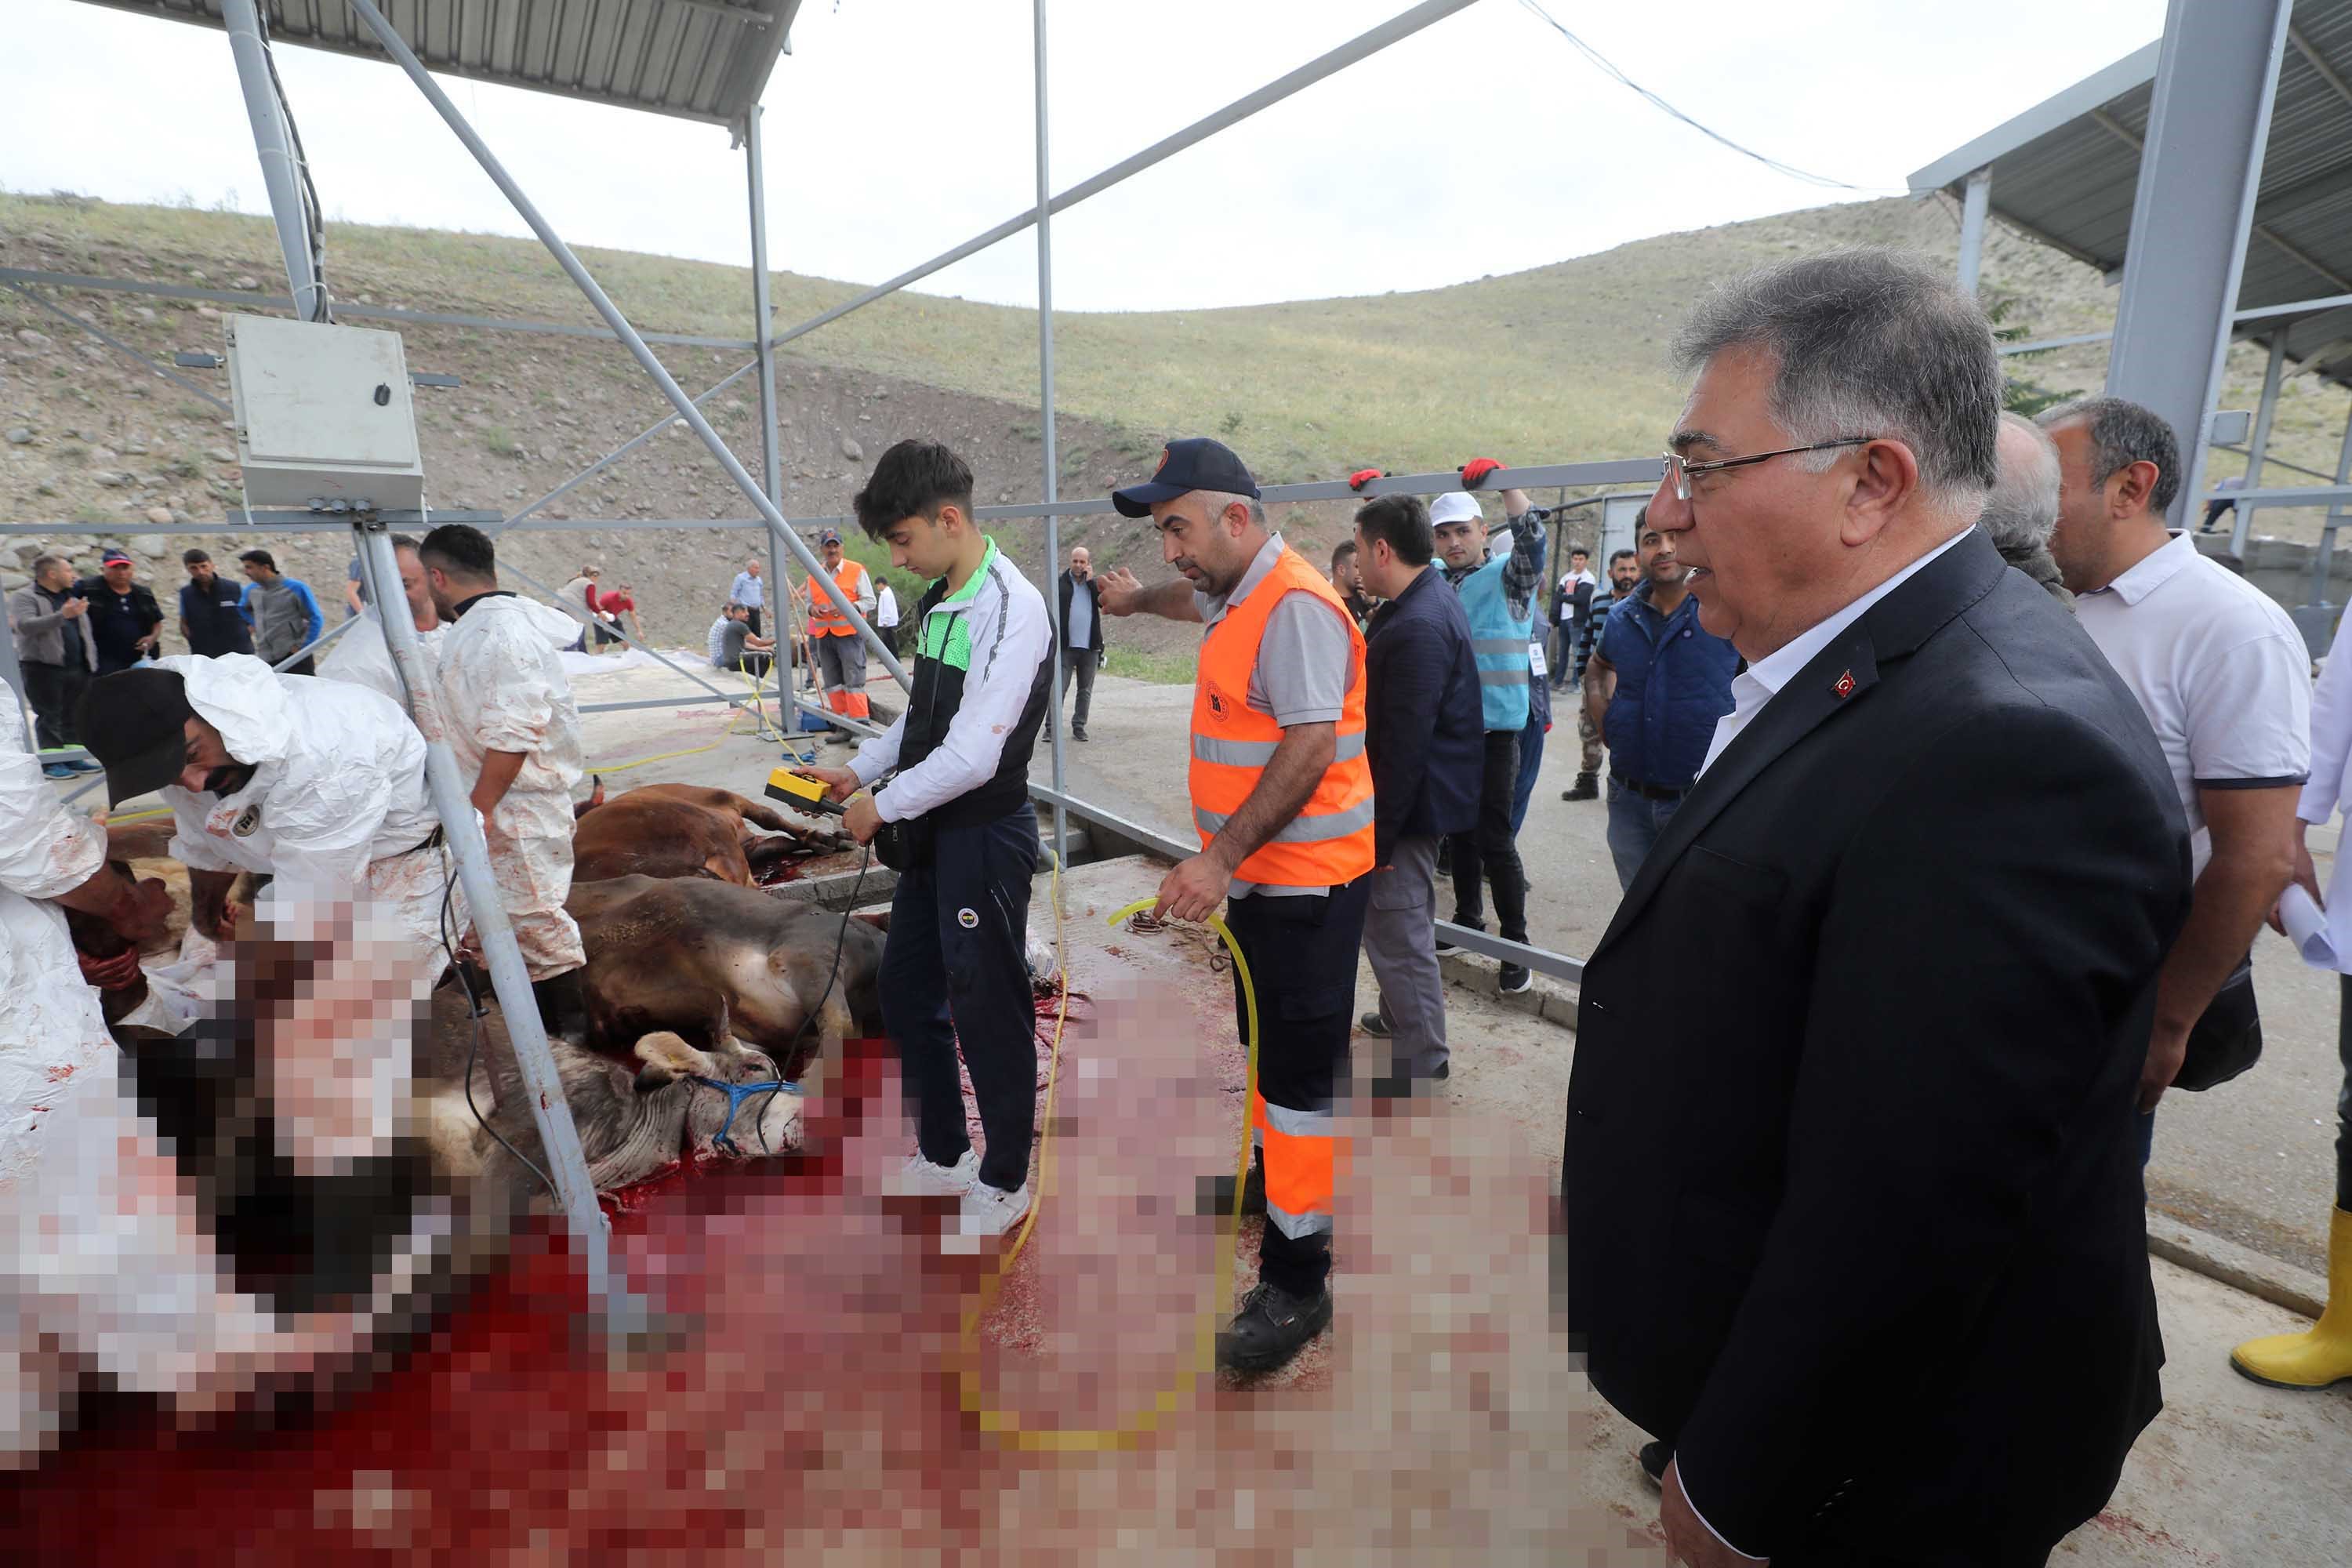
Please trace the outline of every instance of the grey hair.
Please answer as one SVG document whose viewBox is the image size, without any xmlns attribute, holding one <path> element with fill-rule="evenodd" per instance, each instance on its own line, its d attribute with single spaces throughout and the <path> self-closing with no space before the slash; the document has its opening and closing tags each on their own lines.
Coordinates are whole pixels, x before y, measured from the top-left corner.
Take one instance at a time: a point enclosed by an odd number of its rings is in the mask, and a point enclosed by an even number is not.
<svg viewBox="0 0 2352 1568">
<path fill-rule="evenodd" d="M 2090 485 L 2100 486 L 2130 463 L 2147 461 L 2158 468 L 2158 477 L 2149 495 L 2149 510 L 2156 514 L 2168 513 L 2179 485 L 2181 464 L 2178 437 L 2169 424 L 2147 406 L 2118 397 L 2092 395 L 2047 411 L 2038 417 L 2043 430 L 2080 421 L 2087 426 L 2091 448 Z"/>
<path fill-rule="evenodd" d="M 1234 492 L 1222 492 L 1204 489 L 1195 492 L 1201 496 L 1212 520 L 1221 519 L 1231 506 L 1239 503 L 1246 506 L 1253 524 L 1262 527 L 1266 526 L 1267 515 L 1262 502 L 1258 499 Z"/>
<path fill-rule="evenodd" d="M 1698 304 L 1674 340 L 1675 363 L 1691 374 L 1727 349 L 1754 348 L 1770 354 L 1776 365 L 1768 409 L 1794 442 L 1809 443 L 1856 437 L 1896 439 L 1912 450 L 1928 497 L 1963 516 L 1972 514 L 1999 479 L 1995 443 L 2004 384 L 1989 323 L 1979 306 L 1922 258 L 1885 247 L 1848 247 L 1775 263 L 1723 284 Z M 1794 458 L 1818 473 L 1841 456 L 1834 448 Z"/>
<path fill-rule="evenodd" d="M 2021 432 L 2032 443 L 2035 456 L 2024 462 L 2001 461 L 2000 479 L 1990 492 L 1979 521 L 2002 552 L 2038 549 L 2049 543 L 2059 515 L 2060 462 L 2054 443 L 2042 427 L 2015 413 L 2004 411 L 2000 416 L 2001 426 Z"/>
</svg>

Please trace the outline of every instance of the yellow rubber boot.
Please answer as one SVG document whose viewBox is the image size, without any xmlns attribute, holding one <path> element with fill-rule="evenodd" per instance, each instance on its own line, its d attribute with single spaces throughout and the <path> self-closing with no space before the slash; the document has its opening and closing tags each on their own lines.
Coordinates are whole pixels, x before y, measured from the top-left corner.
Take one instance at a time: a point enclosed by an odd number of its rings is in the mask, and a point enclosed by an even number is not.
<svg viewBox="0 0 2352 1568">
<path fill-rule="evenodd" d="M 2259 1383 L 2289 1389 L 2318 1389 L 2352 1378 L 2352 1212 L 2339 1207 L 2332 1212 L 2329 1240 L 2328 1300 L 2324 1313 L 2309 1331 L 2261 1338 L 2239 1345 L 2231 1353 L 2231 1365 L 2242 1374 Z"/>
</svg>

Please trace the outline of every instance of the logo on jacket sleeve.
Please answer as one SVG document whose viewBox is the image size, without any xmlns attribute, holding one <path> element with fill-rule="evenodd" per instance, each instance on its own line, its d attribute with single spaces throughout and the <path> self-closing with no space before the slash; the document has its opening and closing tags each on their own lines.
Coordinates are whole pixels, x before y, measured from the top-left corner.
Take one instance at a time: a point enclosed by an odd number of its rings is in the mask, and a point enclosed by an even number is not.
<svg viewBox="0 0 2352 1568">
<path fill-rule="evenodd" d="M 247 806 L 236 818 L 231 828 L 232 835 L 240 838 L 248 837 L 257 829 L 261 819 L 262 808 L 257 803 Z"/>
</svg>

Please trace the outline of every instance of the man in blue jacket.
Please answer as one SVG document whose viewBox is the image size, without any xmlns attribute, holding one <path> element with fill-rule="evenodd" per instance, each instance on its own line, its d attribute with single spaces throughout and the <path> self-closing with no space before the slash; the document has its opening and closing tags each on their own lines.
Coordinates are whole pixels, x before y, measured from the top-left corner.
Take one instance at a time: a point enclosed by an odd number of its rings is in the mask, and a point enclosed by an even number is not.
<svg viewBox="0 0 2352 1568">
<path fill-rule="evenodd" d="M 1442 977 L 1431 936 L 1434 915 L 1433 866 L 1440 837 L 1470 829 L 1477 820 L 1484 764 L 1484 723 L 1478 700 L 1480 684 L 1466 612 L 1432 563 L 1435 542 L 1428 510 L 1415 496 L 1395 495 L 1374 499 L 1356 513 L 1357 558 L 1365 589 L 1386 602 L 1371 617 L 1366 652 L 1366 751 L 1374 784 L 1375 869 L 1362 945 L 1381 991 L 1381 1010 L 1360 1020 L 1368 1033 L 1391 1038 L 1391 1086 L 1449 1076 Z"/>
<path fill-rule="evenodd" d="M 1601 731 L 1610 753 L 1607 838 L 1622 889 L 1630 887 L 1641 864 L 1693 784 L 1714 737 L 1717 720 L 1735 707 L 1730 683 L 1742 664 L 1731 643 L 1706 631 L 1698 622 L 1698 603 L 1688 593 L 1673 534 L 1657 529 L 1644 514 L 1636 540 L 1641 580 L 1631 596 L 1612 608 L 1586 668 L 1585 710 Z"/>
</svg>

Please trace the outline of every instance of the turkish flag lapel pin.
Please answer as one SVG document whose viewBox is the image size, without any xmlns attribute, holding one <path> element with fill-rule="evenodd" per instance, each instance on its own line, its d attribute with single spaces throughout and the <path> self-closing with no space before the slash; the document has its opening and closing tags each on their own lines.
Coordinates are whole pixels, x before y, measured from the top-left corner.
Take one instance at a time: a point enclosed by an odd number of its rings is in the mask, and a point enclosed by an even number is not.
<svg viewBox="0 0 2352 1568">
<path fill-rule="evenodd" d="M 1841 700 L 1850 697 L 1856 688 L 1856 681 L 1852 670 L 1848 669 L 1842 674 L 1833 684 L 1832 690 L 1835 696 Z"/>
</svg>

